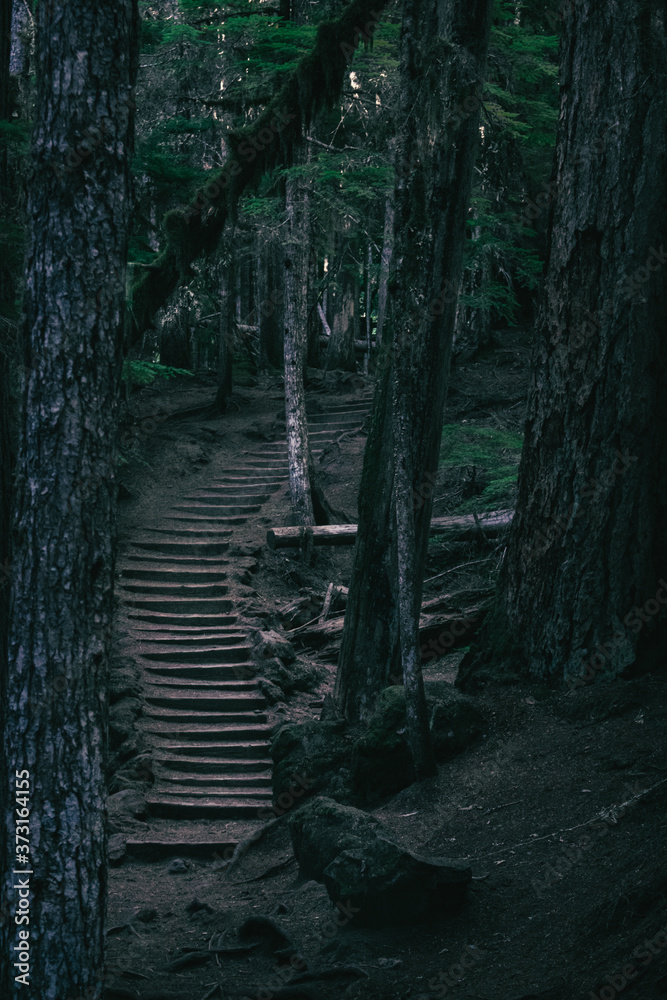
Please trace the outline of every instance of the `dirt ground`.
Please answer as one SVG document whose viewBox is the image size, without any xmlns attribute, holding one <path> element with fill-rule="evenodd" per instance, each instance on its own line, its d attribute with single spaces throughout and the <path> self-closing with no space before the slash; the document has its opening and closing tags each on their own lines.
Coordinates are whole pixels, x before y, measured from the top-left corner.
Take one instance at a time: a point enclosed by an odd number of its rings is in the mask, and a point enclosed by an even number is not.
<svg viewBox="0 0 667 1000">
<path fill-rule="evenodd" d="M 529 685 L 487 688 L 474 699 L 487 721 L 484 738 L 441 766 L 437 778 L 406 789 L 374 810 L 397 841 L 418 853 L 467 861 L 474 872 L 467 903 L 457 916 L 419 926 L 377 931 L 355 925 L 354 913 L 337 923 L 324 886 L 300 878 L 284 819 L 253 844 L 231 869 L 218 856 L 186 857 L 182 872 L 169 871 L 173 856 L 147 861 L 131 858 L 110 870 L 107 998 L 154 1000 L 357 998 L 428 1000 L 444 996 L 466 1000 L 610 1000 L 619 993 L 633 1000 L 667 996 L 667 861 L 665 854 L 667 786 L 667 692 L 662 674 L 636 680 L 594 684 L 565 695 Z M 119 504 L 120 550 L 131 533 L 159 520 L 177 496 L 199 486 L 264 435 L 284 404 L 278 379 L 236 390 L 231 414 L 214 420 L 200 413 L 163 420 L 165 413 L 203 406 L 214 395 L 211 379 L 190 379 L 142 390 L 129 400 L 137 431 L 119 479 L 130 495 Z M 266 527 L 286 523 L 286 490 L 279 491 L 253 522 L 234 532 L 234 542 L 257 553 L 252 583 L 241 591 L 248 616 L 260 612 L 269 621 L 306 586 L 323 593 L 329 581 L 348 584 L 352 550 L 320 549 L 310 567 L 283 551 L 271 552 L 265 544 Z M 521 335 L 511 334 L 486 355 L 453 369 L 446 422 L 468 421 L 520 432 L 523 425 L 529 346 Z M 324 456 L 321 481 L 331 502 L 354 520 L 364 440 L 361 434 Z M 298 972 L 261 947 L 250 948 L 236 937 L 241 923 L 253 914 L 274 917 L 303 958 Z M 296 696 L 273 720 L 319 718 L 323 697 L 333 682 L 334 666 L 326 662 L 320 691 Z M 482 574 L 461 570 L 426 587 L 425 598 L 493 575 L 493 562 Z M 426 666 L 425 676 L 454 681 L 461 651 Z M 464 556 L 433 548 L 429 573 L 476 557 L 473 545 Z M 197 825 L 224 840 L 240 832 L 239 825 L 205 821 Z M 179 826 L 154 820 L 155 832 Z M 337 390 L 345 399 L 354 387 L 344 383 Z"/>
</svg>

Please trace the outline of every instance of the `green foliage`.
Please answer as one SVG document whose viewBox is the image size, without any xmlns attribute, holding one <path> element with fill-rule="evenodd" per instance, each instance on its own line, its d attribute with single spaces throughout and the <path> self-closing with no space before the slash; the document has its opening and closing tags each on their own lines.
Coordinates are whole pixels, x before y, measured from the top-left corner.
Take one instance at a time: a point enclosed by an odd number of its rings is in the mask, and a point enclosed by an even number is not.
<svg viewBox="0 0 667 1000">
<path fill-rule="evenodd" d="M 486 511 L 503 506 L 511 506 L 515 495 L 517 475 L 523 441 L 519 434 L 494 428 L 457 424 L 444 425 L 440 455 L 440 467 L 475 467 L 478 478 L 487 480 L 487 484 L 481 494 L 465 501 L 456 509 L 456 513 L 468 513 Z"/>
<path fill-rule="evenodd" d="M 171 379 L 181 376 L 187 376 L 192 377 L 193 373 L 187 370 L 167 366 L 154 362 L 126 358 L 123 363 L 122 374 L 122 380 L 128 383 L 141 386 L 150 385 L 158 377 Z"/>
</svg>

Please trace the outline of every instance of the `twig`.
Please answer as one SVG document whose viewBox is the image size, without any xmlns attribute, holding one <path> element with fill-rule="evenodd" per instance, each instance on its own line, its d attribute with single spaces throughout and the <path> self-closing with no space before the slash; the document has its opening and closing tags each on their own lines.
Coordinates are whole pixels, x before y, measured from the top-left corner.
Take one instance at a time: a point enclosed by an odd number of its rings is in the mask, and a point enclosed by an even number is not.
<svg viewBox="0 0 667 1000">
<path fill-rule="evenodd" d="M 569 828 L 564 828 L 539 837 L 532 838 L 484 855 L 466 857 L 461 860 L 475 861 L 512 850 L 518 847 L 531 845 L 566 832 L 571 832 L 581 829 L 607 817 L 612 814 L 612 810 L 603 809 L 591 819 Z M 667 782 L 667 777 L 661 781 L 620 804 L 616 809 L 624 809 L 636 803 L 653 791 Z"/>
<path fill-rule="evenodd" d="M 497 806 L 486 809 L 483 813 L 483 815 L 488 815 L 488 814 L 513 805 L 521 802 L 524 800 L 514 800 L 514 801 L 503 803 Z"/>
<path fill-rule="evenodd" d="M 494 550 L 494 553 L 486 557 L 452 567 L 442 572 L 424 580 L 424 583 L 428 583 L 441 578 L 455 571 L 486 562 L 492 558 L 496 550 Z"/>
<path fill-rule="evenodd" d="M 215 984 L 202 998 L 202 1000 L 209 1000 L 216 992 L 216 991 L 220 990 L 220 984 Z"/>
</svg>

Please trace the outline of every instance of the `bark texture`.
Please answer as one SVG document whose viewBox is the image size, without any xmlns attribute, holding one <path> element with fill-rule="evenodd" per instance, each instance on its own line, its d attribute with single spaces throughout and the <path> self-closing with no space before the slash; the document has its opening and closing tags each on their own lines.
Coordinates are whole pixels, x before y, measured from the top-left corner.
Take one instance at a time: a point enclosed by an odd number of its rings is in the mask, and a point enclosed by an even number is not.
<svg viewBox="0 0 667 1000">
<path fill-rule="evenodd" d="M 311 493 L 308 463 L 308 430 L 305 401 L 304 368 L 307 346 L 307 261 L 303 243 L 303 234 L 308 224 L 307 193 L 300 191 L 298 180 L 293 174 L 286 181 L 286 208 L 288 229 L 285 262 L 284 344 L 286 425 L 292 520 L 297 525 L 310 526 L 315 523 Z"/>
<path fill-rule="evenodd" d="M 106 890 L 105 765 L 107 719 L 106 682 L 113 596 L 115 496 L 113 445 L 121 359 L 127 243 L 131 204 L 132 92 L 137 66 L 138 17 L 135 0 L 51 2 L 37 5 L 36 116 L 27 210 L 29 233 L 24 320 L 25 390 L 15 495 L 7 725 L 5 730 L 2 782 L 13 801 L 15 769 L 30 771 L 30 994 L 45 1000 L 101 995 Z M 17 927 L 12 919 L 2 930 L 2 997 L 15 998 L 27 995 L 6 960 L 16 942 Z M 16 876 L 4 874 L 4 896 L 14 907 L 17 903 Z M 3 817 L 13 845 L 16 814 L 8 811 Z M 15 853 L 4 856 L 10 871 L 17 866 Z"/>
<path fill-rule="evenodd" d="M 599 6 L 585 1 L 566 6 L 561 53 L 561 99 L 546 270 L 519 482 L 519 498 L 493 615 L 489 619 L 482 646 L 465 664 L 459 683 L 470 687 L 491 660 L 495 671 L 508 663 L 529 675 L 556 683 L 593 677 L 597 668 L 612 677 L 633 665 L 649 669 L 664 650 L 665 629 L 658 594 L 667 564 L 667 350 L 663 309 L 667 292 L 667 112 L 665 7 L 656 0 Z"/>
<path fill-rule="evenodd" d="M 410 404 L 407 444 L 412 454 L 413 490 L 417 496 L 437 468 L 457 292 L 460 279 L 465 222 L 470 194 L 473 162 L 478 136 L 478 101 L 474 96 L 484 73 L 490 23 L 490 3 L 486 0 L 437 2 L 433 0 L 404 0 L 400 51 L 401 91 L 397 150 L 395 277 L 391 299 L 392 340 L 403 344 L 407 353 L 402 369 L 407 380 L 405 388 Z M 364 718 L 372 711 L 375 696 L 398 666 L 397 560 L 392 503 L 394 467 L 392 420 L 393 349 L 383 351 L 364 463 L 359 501 L 359 530 L 335 692 L 339 707 L 348 719 Z M 432 505 L 429 499 L 415 511 L 415 601 L 419 608 Z M 455 112 L 456 105 L 471 109 L 469 113 Z"/>
</svg>

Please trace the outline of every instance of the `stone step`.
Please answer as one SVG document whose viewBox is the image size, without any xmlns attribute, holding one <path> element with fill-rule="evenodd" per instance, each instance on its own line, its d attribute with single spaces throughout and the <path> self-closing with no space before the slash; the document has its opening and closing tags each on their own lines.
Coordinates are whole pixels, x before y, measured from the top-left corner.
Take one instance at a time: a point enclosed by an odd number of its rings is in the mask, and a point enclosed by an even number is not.
<svg viewBox="0 0 667 1000">
<path fill-rule="evenodd" d="M 269 462 L 262 458 L 248 457 L 244 462 L 244 466 L 249 470 L 255 469 L 259 471 L 270 472 L 274 475 L 281 473 L 288 476 L 288 464 L 286 459 L 280 462 Z"/>
<path fill-rule="evenodd" d="M 224 476 L 216 476 L 212 477 L 211 482 L 215 484 L 234 486 L 239 485 L 246 485 L 253 488 L 262 488 L 270 486 L 279 487 L 284 483 L 284 475 L 281 474 L 273 476 L 265 474 L 258 470 L 246 470 L 227 470 Z"/>
<path fill-rule="evenodd" d="M 184 771 L 178 772 L 171 772 L 159 769 L 159 780 L 200 789 L 205 787 L 226 790 L 228 794 L 237 794 L 242 795 L 244 789 L 254 788 L 263 790 L 263 794 L 271 796 L 272 781 L 271 776 L 258 773 L 249 773 L 239 772 L 227 775 L 219 774 L 210 774 Z"/>
<path fill-rule="evenodd" d="M 195 500 L 186 504 L 174 505 L 171 510 L 200 515 L 204 514 L 223 515 L 227 518 L 236 515 L 245 515 L 257 513 L 261 510 L 261 504 L 229 504 L 227 497 L 212 497 L 202 500 Z"/>
<path fill-rule="evenodd" d="M 236 692 L 222 689 L 214 690 L 210 689 L 198 692 L 190 687 L 175 687 L 165 692 L 152 687 L 144 690 L 145 701 L 150 705 L 160 709 L 205 710 L 217 711 L 223 708 L 227 711 L 240 712 L 260 710 L 266 706 L 266 700 L 257 689 L 253 690 Z"/>
<path fill-rule="evenodd" d="M 180 643 L 175 647 L 169 646 L 152 650 L 149 643 L 142 643 L 139 653 L 142 659 L 154 662 L 184 664 L 191 664 L 199 666 L 211 664 L 222 665 L 243 662 L 247 662 L 252 647 L 248 644 L 228 645 L 220 644 L 198 647 L 194 647 Z"/>
<path fill-rule="evenodd" d="M 200 711 L 179 706 L 175 707 L 153 706 L 151 702 L 144 712 L 144 718 L 150 721 L 152 726 L 156 722 L 179 726 L 187 724 L 198 725 L 220 725 L 233 724 L 240 725 L 244 723 L 250 725 L 267 723 L 267 715 L 258 706 L 256 709 L 240 708 L 235 711 L 231 705 L 227 711 L 222 711 L 220 704 L 214 709 L 204 709 Z"/>
<path fill-rule="evenodd" d="M 229 548 L 229 541 L 212 542 L 208 541 L 183 541 L 179 542 L 148 539 L 133 539 L 130 545 L 147 553 L 153 553 L 161 556 L 168 555 L 180 558 L 207 557 L 213 557 L 224 554 Z"/>
<path fill-rule="evenodd" d="M 154 761 L 159 767 L 180 773 L 195 773 L 203 775 L 213 775 L 224 774 L 233 775 L 254 773 L 259 777 L 264 776 L 269 783 L 271 776 L 272 761 L 259 753 L 253 758 L 249 756 L 245 758 L 240 752 L 237 756 L 221 755 L 213 757 L 204 755 L 196 756 L 189 753 L 186 747 L 180 754 L 155 755 Z M 260 744 L 266 752 L 267 744 Z"/>
<path fill-rule="evenodd" d="M 157 597 L 152 597 L 141 598 L 137 596 L 125 598 L 125 604 L 143 612 L 165 612 L 175 614 L 216 614 L 220 615 L 232 611 L 233 603 L 230 599 L 215 598 Z"/>
<path fill-rule="evenodd" d="M 146 802 L 149 813 L 156 817 L 180 819 L 212 818 L 225 819 L 256 818 L 262 805 L 257 801 L 251 799 L 247 800 L 236 799 L 230 802 L 221 797 L 212 797 L 200 800 L 195 797 L 177 796 L 172 797 L 165 795 L 158 797 L 147 797 Z M 271 800 L 267 798 L 267 808 L 270 808 Z"/>
<path fill-rule="evenodd" d="M 134 633 L 141 644 L 163 644 L 158 647 L 168 649 L 175 644 L 183 646 L 200 646 L 207 649 L 213 645 L 219 646 L 226 645 L 238 645 L 243 643 L 246 637 L 245 633 L 240 633 L 232 631 L 211 633 L 209 630 L 196 635 L 183 635 L 179 633 L 165 633 L 158 631 L 151 631 L 141 632 L 135 628 Z"/>
<path fill-rule="evenodd" d="M 187 555 L 163 553 L 158 551 L 133 551 L 129 550 L 123 553 L 123 564 L 129 568 L 168 568 L 177 569 L 182 567 L 187 569 L 193 566 L 200 566 L 204 569 L 214 569 L 224 566 L 230 565 L 231 560 L 223 554 L 203 555 Z"/>
<path fill-rule="evenodd" d="M 206 838 L 189 839 L 185 837 L 153 837 L 142 839 L 132 839 L 126 841 L 126 850 L 128 855 L 139 860 L 148 861 L 156 861 L 171 857 L 186 857 L 207 858 L 213 860 L 229 859 L 238 841 L 233 839 L 223 839 L 213 836 Z"/>
<path fill-rule="evenodd" d="M 214 695 L 219 691 L 225 693 L 258 693 L 257 681 L 253 678 L 241 679 L 230 677 L 219 681 L 199 678 L 190 678 L 185 686 L 181 677 L 175 676 L 168 676 L 164 677 L 153 673 L 147 680 L 148 690 L 167 695 L 175 690 L 183 689 L 195 693 L 200 690 L 204 694 L 210 693 Z"/>
<path fill-rule="evenodd" d="M 241 486 L 237 488 L 244 491 L 240 493 L 232 486 L 208 486 L 205 492 L 201 493 L 195 493 L 191 496 L 183 497 L 184 500 L 210 503 L 214 501 L 221 503 L 231 500 L 235 503 L 245 504 L 247 503 L 262 504 L 266 502 L 274 491 L 261 493 L 248 493 L 245 487 Z"/>
<path fill-rule="evenodd" d="M 259 800 L 259 806 L 272 804 L 272 792 L 270 786 L 236 785 L 228 786 L 205 783 L 201 786 L 178 781 L 178 777 L 174 777 L 173 783 L 167 783 L 162 787 L 153 790 L 153 796 L 158 797 L 185 796 L 189 798 L 206 799 L 213 797 L 224 802 Z"/>
<path fill-rule="evenodd" d="M 189 766 L 199 758 L 204 758 L 208 761 L 215 761 L 220 772 L 231 770 L 230 759 L 239 759 L 243 761 L 243 766 L 247 767 L 250 760 L 260 760 L 270 768 L 273 763 L 268 759 L 268 744 L 267 740 L 244 740 L 215 743 L 207 741 L 173 741 L 156 744 L 155 748 L 158 752 L 155 759 L 164 764 L 166 760 L 180 760 Z M 169 766 L 173 768 L 174 764 L 170 762 Z"/>
<path fill-rule="evenodd" d="M 188 524 L 192 526 L 202 524 L 202 528 L 205 523 L 208 529 L 217 525 L 226 525 L 231 524 L 239 526 L 246 523 L 248 517 L 237 515 L 214 517 L 210 515 L 200 516 L 193 514 L 184 515 L 166 515 L 163 520 L 176 522 L 178 527 L 183 524 Z"/>
<path fill-rule="evenodd" d="M 273 727 L 264 723 L 247 722 L 243 723 L 227 723 L 181 722 L 151 721 L 147 719 L 142 728 L 148 733 L 167 739 L 177 738 L 182 741 L 190 741 L 220 743 L 227 741 L 233 743 L 239 740 L 264 740 L 267 745 Z"/>
<path fill-rule="evenodd" d="M 131 593 L 153 594 L 177 597 L 221 597 L 229 593 L 229 585 L 225 583 L 165 582 L 140 580 L 136 582 L 123 578 L 119 586 L 124 591 Z"/>
<path fill-rule="evenodd" d="M 176 568 L 163 564 L 156 564 L 149 566 L 124 566 L 121 571 L 123 580 L 142 580 L 164 582 L 193 583 L 210 582 L 214 583 L 223 581 L 228 575 L 226 570 L 209 566 L 203 566 L 198 569 L 188 568 Z"/>
<path fill-rule="evenodd" d="M 173 665 L 165 663 L 158 664 L 149 662 L 143 665 L 145 670 L 150 672 L 151 680 L 159 673 L 161 677 L 168 678 L 197 679 L 213 681 L 232 680 L 250 680 L 257 676 L 258 671 L 256 665 L 249 662 L 242 663 L 196 664 L 177 664 Z"/>
<path fill-rule="evenodd" d="M 150 611 L 140 613 L 136 611 L 128 614 L 128 618 L 133 621 L 139 621 L 145 624 L 152 624 L 164 626 L 198 628 L 226 625 L 232 627 L 238 620 L 238 615 L 221 614 L 175 613 Z"/>
</svg>

